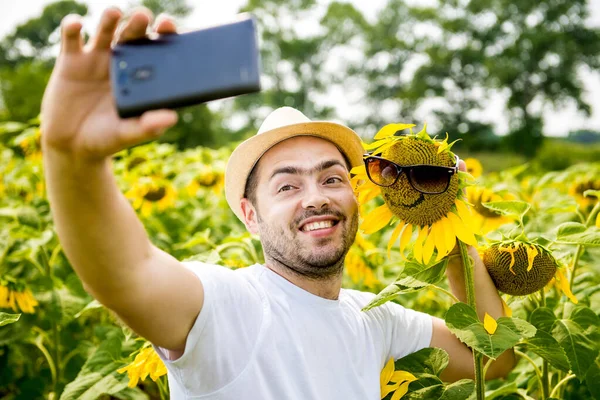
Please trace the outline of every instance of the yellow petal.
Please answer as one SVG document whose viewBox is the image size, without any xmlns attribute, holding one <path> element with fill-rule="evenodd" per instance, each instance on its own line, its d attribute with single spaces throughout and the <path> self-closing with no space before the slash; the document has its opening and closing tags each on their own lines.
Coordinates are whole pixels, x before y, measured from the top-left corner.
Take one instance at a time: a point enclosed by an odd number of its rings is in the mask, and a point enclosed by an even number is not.
<svg viewBox="0 0 600 400">
<path fill-rule="evenodd" d="M 389 381 L 394 371 L 395 366 L 394 363 L 394 359 L 391 357 L 386 364 L 383 369 L 380 376 L 380 386 L 383 388 Z"/>
<path fill-rule="evenodd" d="M 512 310 L 504 300 L 501 296 L 501 299 L 504 312 L 504 314 L 508 317 L 512 317 Z"/>
<path fill-rule="evenodd" d="M 427 238 L 428 229 L 427 225 L 422 227 L 417 227 L 418 231 L 418 235 L 415 243 L 413 247 L 413 255 L 416 261 L 420 263 L 422 263 L 423 244 L 426 238 Z"/>
<path fill-rule="evenodd" d="M 397 123 L 395 124 L 389 124 L 380 129 L 378 133 L 374 137 L 375 140 L 377 140 L 392 136 L 397 132 L 403 130 L 417 126 L 414 124 L 409 124 Z"/>
<path fill-rule="evenodd" d="M 437 253 L 436 262 L 441 260 L 445 256 L 446 256 L 448 252 L 445 246 L 445 239 L 443 230 L 443 226 L 441 220 L 439 220 L 432 224 L 431 230 L 433 235 L 435 239 L 435 244 Z"/>
<path fill-rule="evenodd" d="M 402 383 L 398 382 L 390 385 L 386 385 L 381 388 L 381 399 L 385 398 L 389 393 L 393 392 L 399 388 L 401 384 Z"/>
<path fill-rule="evenodd" d="M 361 165 L 353 167 L 350 171 L 351 174 L 356 175 L 362 175 L 366 176 L 367 175 L 366 170 L 366 168 L 364 164 Z"/>
<path fill-rule="evenodd" d="M 410 382 L 405 382 L 400 385 L 400 386 L 395 392 L 391 399 L 392 400 L 398 400 L 400 399 L 407 393 Z"/>
<path fill-rule="evenodd" d="M 378 148 L 391 142 L 395 142 L 394 138 L 393 137 L 389 137 L 381 140 L 377 140 L 369 144 L 363 144 L 363 147 L 367 152 L 372 151 L 378 153 L 380 152 Z"/>
<path fill-rule="evenodd" d="M 393 231 L 387 246 L 387 255 L 389 259 L 391 256 L 391 249 L 393 245 L 396 241 L 402 230 L 405 226 L 405 225 L 401 220 L 397 225 L 395 229 Z"/>
<path fill-rule="evenodd" d="M 484 318 L 484 327 L 487 332 L 492 335 L 494 334 L 497 328 L 497 321 L 486 312 Z"/>
<path fill-rule="evenodd" d="M 527 273 L 531 270 L 533 266 L 533 262 L 535 258 L 539 253 L 539 252 L 536 246 L 532 245 L 526 247 L 527 254 L 528 258 L 528 264 Z"/>
<path fill-rule="evenodd" d="M 378 196 L 381 192 L 380 188 L 376 185 L 372 184 L 369 180 L 369 183 L 365 184 L 364 188 L 361 188 L 359 195 L 358 200 L 360 204 L 365 204 L 374 198 Z"/>
<path fill-rule="evenodd" d="M 442 224 L 444 233 L 445 245 L 446 248 L 449 254 L 454 248 L 456 243 L 456 236 L 453 230 L 452 225 L 450 221 L 447 217 L 442 217 L 440 221 Z"/>
<path fill-rule="evenodd" d="M 404 258 L 404 250 L 406 246 L 410 240 L 412 236 L 413 229 L 411 224 L 406 224 L 405 227 L 402 232 L 400 240 L 400 253 L 403 258 Z"/>
<path fill-rule="evenodd" d="M 567 279 L 560 269 L 558 267 L 555 276 L 557 285 L 562 292 L 575 304 L 579 303 L 578 302 L 578 301 L 571 291 L 569 285 L 569 283 Z"/>
<path fill-rule="evenodd" d="M 365 216 L 365 218 L 360 227 L 366 235 L 377 231 L 381 229 L 387 225 L 390 221 L 393 216 L 393 214 L 385 203 L 384 205 L 378 207 Z"/>
<path fill-rule="evenodd" d="M 467 228 L 463 222 L 457 215 L 452 212 L 448 212 L 447 216 L 451 223 L 453 228 L 453 231 L 460 240 L 467 244 L 475 246 L 478 244 L 474 236 L 472 231 Z"/>
<path fill-rule="evenodd" d="M 464 201 L 460 200 L 456 200 L 455 203 L 458 213 L 462 221 L 466 223 L 472 219 L 472 214 L 470 209 Z"/>
<path fill-rule="evenodd" d="M 595 223 L 596 227 L 600 228 L 600 212 L 599 212 L 596 217 L 596 221 Z"/>
<path fill-rule="evenodd" d="M 433 227 L 432 225 L 430 229 L 429 227 L 429 232 L 425 240 L 425 242 L 423 248 L 423 262 L 424 264 L 428 264 L 433 254 L 433 251 L 435 247 L 435 237 Z"/>
<path fill-rule="evenodd" d="M 396 382 L 406 382 L 404 381 L 411 382 L 417 380 L 417 379 L 414 375 L 409 372 L 405 371 L 396 371 L 392 374 L 391 381 Z"/>
</svg>

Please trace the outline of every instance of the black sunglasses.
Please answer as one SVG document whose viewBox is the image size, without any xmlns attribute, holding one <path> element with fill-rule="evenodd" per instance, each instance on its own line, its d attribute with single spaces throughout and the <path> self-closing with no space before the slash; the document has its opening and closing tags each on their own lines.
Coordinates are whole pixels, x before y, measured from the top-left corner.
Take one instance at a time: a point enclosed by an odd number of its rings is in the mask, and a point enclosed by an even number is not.
<svg viewBox="0 0 600 400">
<path fill-rule="evenodd" d="M 414 165 L 402 166 L 379 156 L 372 156 L 365 153 L 364 161 L 368 177 L 374 183 L 379 186 L 385 187 L 389 187 L 395 184 L 404 170 L 411 186 L 416 190 L 424 194 L 440 194 L 445 192 L 449 186 L 451 177 L 459 171 L 459 157 L 456 155 L 456 163 L 454 167 L 449 167 L 430 165 Z"/>
</svg>

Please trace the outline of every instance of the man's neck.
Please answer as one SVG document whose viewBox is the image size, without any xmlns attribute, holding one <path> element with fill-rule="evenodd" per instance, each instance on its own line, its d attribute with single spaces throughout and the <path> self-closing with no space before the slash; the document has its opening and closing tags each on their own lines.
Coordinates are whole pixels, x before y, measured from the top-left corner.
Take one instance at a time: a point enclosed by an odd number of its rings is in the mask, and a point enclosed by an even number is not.
<svg viewBox="0 0 600 400">
<path fill-rule="evenodd" d="M 319 279 L 310 278 L 297 273 L 290 269 L 280 265 L 276 262 L 267 261 L 265 265 L 268 268 L 293 284 L 314 295 L 331 300 L 338 300 L 342 282 L 342 274 L 335 275 L 327 278 Z"/>
</svg>

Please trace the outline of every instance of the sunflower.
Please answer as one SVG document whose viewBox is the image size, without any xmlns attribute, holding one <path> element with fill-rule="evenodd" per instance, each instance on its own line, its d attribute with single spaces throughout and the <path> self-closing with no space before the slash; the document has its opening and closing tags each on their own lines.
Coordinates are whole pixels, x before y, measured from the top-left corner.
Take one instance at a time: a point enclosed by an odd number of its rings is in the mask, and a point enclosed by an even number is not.
<svg viewBox="0 0 600 400">
<path fill-rule="evenodd" d="M 148 216 L 156 209 L 161 211 L 173 206 L 176 198 L 176 193 L 173 187 L 169 181 L 163 178 L 155 177 L 143 177 L 138 179 L 136 183 L 125 193 L 126 197 L 132 200 L 134 208 L 140 211 L 142 216 Z"/>
<path fill-rule="evenodd" d="M 491 190 L 480 186 L 470 186 L 466 188 L 466 193 L 468 201 L 473 207 L 472 219 L 473 227 L 477 233 L 484 235 L 491 231 L 496 229 L 500 226 L 513 221 L 512 219 L 485 207 L 482 203 L 506 200 L 514 200 L 514 196 L 508 194 L 502 195 L 495 193 Z"/>
<path fill-rule="evenodd" d="M 472 175 L 475 179 L 482 175 L 483 169 L 482 165 L 478 159 L 474 158 L 466 158 L 464 161 L 466 165 L 467 172 Z"/>
<path fill-rule="evenodd" d="M 589 176 L 581 177 L 576 179 L 574 183 L 569 187 L 569 195 L 573 196 L 576 200 L 580 207 L 586 210 L 591 208 L 595 203 L 597 199 L 593 197 L 589 196 L 584 196 L 585 191 L 590 190 L 600 190 L 600 179 Z"/>
<path fill-rule="evenodd" d="M 416 236 L 413 248 L 413 256 L 419 262 L 428 264 L 436 252 L 436 261 L 440 260 L 451 252 L 455 246 L 457 238 L 470 245 L 476 245 L 475 231 L 471 225 L 472 215 L 463 196 L 463 188 L 467 186 L 470 175 L 461 171 L 450 176 L 446 191 L 438 194 L 427 194 L 414 188 L 414 182 L 409 181 L 408 173 L 401 172 L 393 185 L 386 187 L 378 186 L 369 179 L 365 165 L 351 169 L 352 183 L 362 210 L 365 203 L 381 195 L 385 203 L 377 207 L 365 216 L 360 228 L 368 235 L 392 224 L 397 224 L 388 243 L 388 253 L 399 237 L 400 254 L 404 257 L 404 250 L 415 234 Z M 400 166 L 425 165 L 451 167 L 456 164 L 456 157 L 450 150 L 452 144 L 448 144 L 448 138 L 442 141 L 429 137 L 425 126 L 418 134 L 413 134 L 413 124 L 388 124 L 375 135 L 375 143 L 363 144 L 366 151 L 375 154 Z M 399 131 L 409 129 L 410 133 L 403 136 L 394 135 Z"/>
<path fill-rule="evenodd" d="M 203 164 L 198 170 L 198 172 L 194 178 L 190 181 L 186 188 L 187 194 L 194 197 L 200 188 L 206 188 L 211 189 L 216 194 L 221 194 L 224 186 L 224 167 L 219 165 L 211 166 Z"/>
<path fill-rule="evenodd" d="M 380 377 L 381 399 L 386 398 L 391 393 L 393 393 L 391 400 L 399 400 L 407 393 L 409 384 L 417 379 L 414 375 L 406 371 L 395 371 L 394 359 L 391 357 L 382 370 Z"/>
<path fill-rule="evenodd" d="M 144 381 L 149 375 L 152 380 L 156 382 L 158 378 L 166 374 L 167 370 L 164 364 L 150 344 L 147 342 L 142 348 L 136 356 L 133 362 L 124 367 L 117 370 L 118 373 L 123 373 L 127 372 L 129 380 L 128 387 L 135 388 L 140 380 Z"/>
<path fill-rule="evenodd" d="M 0 284 L 0 308 L 10 308 L 17 313 L 19 309 L 24 313 L 35 313 L 35 308 L 39 304 L 30 290 L 26 288 L 19 290 L 10 283 L 4 282 L 5 285 Z"/>
<path fill-rule="evenodd" d="M 482 250 L 482 259 L 496 288 L 503 293 L 518 296 L 527 295 L 553 284 L 569 298 L 574 304 L 578 301 L 571 292 L 569 287 L 569 283 L 562 272 L 559 263 L 546 248 L 538 244 L 522 239 L 517 240 L 506 240 L 494 243 Z"/>
</svg>

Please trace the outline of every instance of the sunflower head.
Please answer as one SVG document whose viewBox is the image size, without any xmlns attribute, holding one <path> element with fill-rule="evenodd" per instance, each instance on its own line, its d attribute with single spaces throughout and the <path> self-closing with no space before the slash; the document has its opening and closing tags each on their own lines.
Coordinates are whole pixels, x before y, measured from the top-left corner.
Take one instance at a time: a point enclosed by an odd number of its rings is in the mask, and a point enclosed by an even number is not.
<svg viewBox="0 0 600 400">
<path fill-rule="evenodd" d="M 557 272 L 558 263 L 548 250 L 537 244 L 519 240 L 507 240 L 490 245 L 483 253 L 483 260 L 496 287 L 499 291 L 512 295 L 528 295 L 541 289 L 548 284 Z"/>
<path fill-rule="evenodd" d="M 466 188 L 466 193 L 468 201 L 472 206 L 474 212 L 473 215 L 473 223 L 476 229 L 476 231 L 483 235 L 495 229 L 504 224 L 512 222 L 512 219 L 503 215 L 484 206 L 483 203 L 507 200 L 515 200 L 515 195 L 497 193 L 490 189 L 479 186 L 470 186 Z"/>
<path fill-rule="evenodd" d="M 478 159 L 474 158 L 467 158 L 463 161 L 465 161 L 467 172 L 473 176 L 474 178 L 478 178 L 482 175 L 483 169 L 482 165 Z"/>
<path fill-rule="evenodd" d="M 439 194 L 425 194 L 415 189 L 409 181 L 409 174 L 401 173 L 397 181 L 391 186 L 381 188 L 382 197 L 394 215 L 408 223 L 420 225 L 429 225 L 438 220 L 450 211 L 456 200 L 459 187 L 458 174 L 451 175 L 448 190 Z M 382 152 L 383 157 L 399 165 L 428 165 L 454 167 L 455 159 L 451 152 L 438 152 L 438 148 L 434 141 L 425 139 L 420 136 L 406 136 L 389 147 Z"/>
<path fill-rule="evenodd" d="M 365 161 L 366 165 L 355 168 L 350 172 L 354 175 L 352 179 L 361 206 L 381 194 L 385 204 L 376 208 L 365 216 L 361 228 L 365 234 L 372 233 L 385 227 L 391 223 L 397 222 L 397 226 L 392 232 L 388 246 L 388 253 L 396 241 L 399 240 L 400 254 L 416 232 L 416 238 L 413 250 L 415 260 L 427 264 L 432 258 L 433 253 L 437 253 L 436 262 L 444 257 L 454 248 L 457 238 L 468 244 L 475 245 L 476 241 L 473 229 L 470 224 L 471 214 L 463 198 L 463 188 L 467 186 L 469 174 L 458 171 L 456 167 L 458 158 L 450 151 L 452 144 L 448 144 L 448 138 L 442 141 L 428 136 L 425 126 L 417 135 L 412 133 L 413 124 L 390 124 L 382 128 L 375 137 L 376 142 L 364 145 L 365 150 L 371 154 Z M 410 129 L 409 134 L 398 136 L 396 132 Z"/>
<path fill-rule="evenodd" d="M 583 208 L 590 208 L 595 203 L 596 199 L 593 197 L 585 197 L 584 195 L 585 191 L 590 190 L 600 190 L 600 179 L 596 179 L 593 177 L 579 177 L 569 188 L 569 194 L 575 198 L 579 205 Z"/>
</svg>

